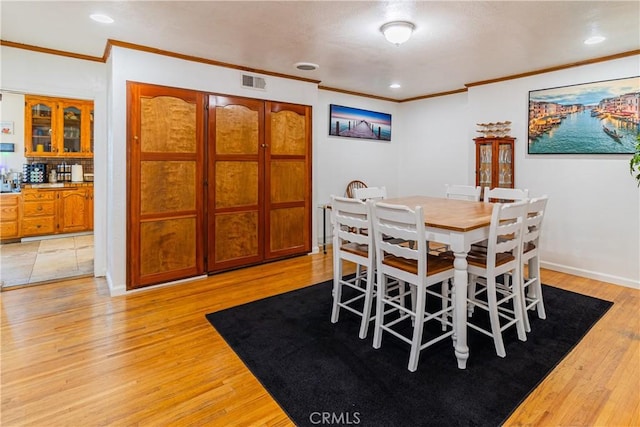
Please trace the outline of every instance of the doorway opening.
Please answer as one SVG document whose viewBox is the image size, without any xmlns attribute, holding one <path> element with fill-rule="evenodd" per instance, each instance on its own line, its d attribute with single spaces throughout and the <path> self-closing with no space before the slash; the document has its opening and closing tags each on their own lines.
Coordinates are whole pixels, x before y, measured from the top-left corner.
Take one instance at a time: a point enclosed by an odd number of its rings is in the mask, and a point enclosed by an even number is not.
<svg viewBox="0 0 640 427">
<path fill-rule="evenodd" d="M 24 240 L 20 242 L 0 244 L 0 281 L 3 291 L 16 287 L 36 284 L 82 276 L 94 275 L 94 233 L 77 233 L 79 234 L 57 236 L 53 238 Z"/>
</svg>

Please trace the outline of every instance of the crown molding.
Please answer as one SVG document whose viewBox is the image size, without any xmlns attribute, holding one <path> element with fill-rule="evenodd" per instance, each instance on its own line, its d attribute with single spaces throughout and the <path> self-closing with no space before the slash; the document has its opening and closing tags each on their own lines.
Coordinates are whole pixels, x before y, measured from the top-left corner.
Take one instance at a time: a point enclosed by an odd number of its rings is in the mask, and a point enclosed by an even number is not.
<svg viewBox="0 0 640 427">
<path fill-rule="evenodd" d="M 114 46 L 134 50 L 166 56 L 193 62 L 271 76 L 317 84 L 318 89 L 368 98 L 400 103 L 438 97 L 467 92 L 468 88 L 478 86 L 527 77 L 587 65 L 618 59 L 631 56 L 640 55 L 640 49 L 633 50 L 616 54 L 570 63 L 528 72 L 468 83 L 462 88 L 403 99 L 397 99 L 320 85 L 320 80 L 310 79 L 222 62 L 205 58 L 177 53 L 156 48 L 112 39 L 107 40 L 102 58 L 98 57 L 14 42 L 0 39 L 0 45 L 43 53 L 90 61 L 106 63 Z"/>
</svg>

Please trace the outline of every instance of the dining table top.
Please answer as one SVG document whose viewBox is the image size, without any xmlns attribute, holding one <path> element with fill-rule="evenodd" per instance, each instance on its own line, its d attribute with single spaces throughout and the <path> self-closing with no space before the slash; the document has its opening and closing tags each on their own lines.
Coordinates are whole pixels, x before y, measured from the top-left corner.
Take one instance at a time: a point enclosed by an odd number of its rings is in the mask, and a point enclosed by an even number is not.
<svg viewBox="0 0 640 427">
<path fill-rule="evenodd" d="M 406 196 L 404 197 L 390 198 L 382 200 L 379 202 L 390 204 L 405 205 L 412 209 L 418 206 L 422 206 L 426 226 L 455 231 L 464 232 L 488 226 L 490 225 L 493 207 L 493 203 L 480 202 L 436 197 L 422 196 Z"/>
</svg>

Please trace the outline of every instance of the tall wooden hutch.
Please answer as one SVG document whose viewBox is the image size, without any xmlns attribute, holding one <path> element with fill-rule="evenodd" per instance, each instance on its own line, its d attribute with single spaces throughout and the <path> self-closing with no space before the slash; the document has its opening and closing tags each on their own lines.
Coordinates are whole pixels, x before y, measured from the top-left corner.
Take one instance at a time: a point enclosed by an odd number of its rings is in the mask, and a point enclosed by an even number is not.
<svg viewBox="0 0 640 427">
<path fill-rule="evenodd" d="M 514 162 L 514 146 L 515 138 L 511 137 L 479 137 L 474 139 L 476 147 L 476 184 L 483 188 L 488 187 L 491 189 L 496 187 L 509 188 L 514 188 L 514 179 L 515 175 Z"/>
</svg>

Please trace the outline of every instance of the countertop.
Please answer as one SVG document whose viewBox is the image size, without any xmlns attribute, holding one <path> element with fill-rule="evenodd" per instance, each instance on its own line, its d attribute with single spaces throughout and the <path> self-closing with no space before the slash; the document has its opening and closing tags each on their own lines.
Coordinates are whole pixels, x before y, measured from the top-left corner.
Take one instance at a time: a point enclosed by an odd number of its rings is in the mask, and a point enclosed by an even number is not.
<svg viewBox="0 0 640 427">
<path fill-rule="evenodd" d="M 46 189 L 67 188 L 71 188 L 83 186 L 93 186 L 93 182 L 87 181 L 82 182 L 73 182 L 51 183 L 24 184 L 23 183 L 22 188 L 29 189 Z"/>
</svg>

